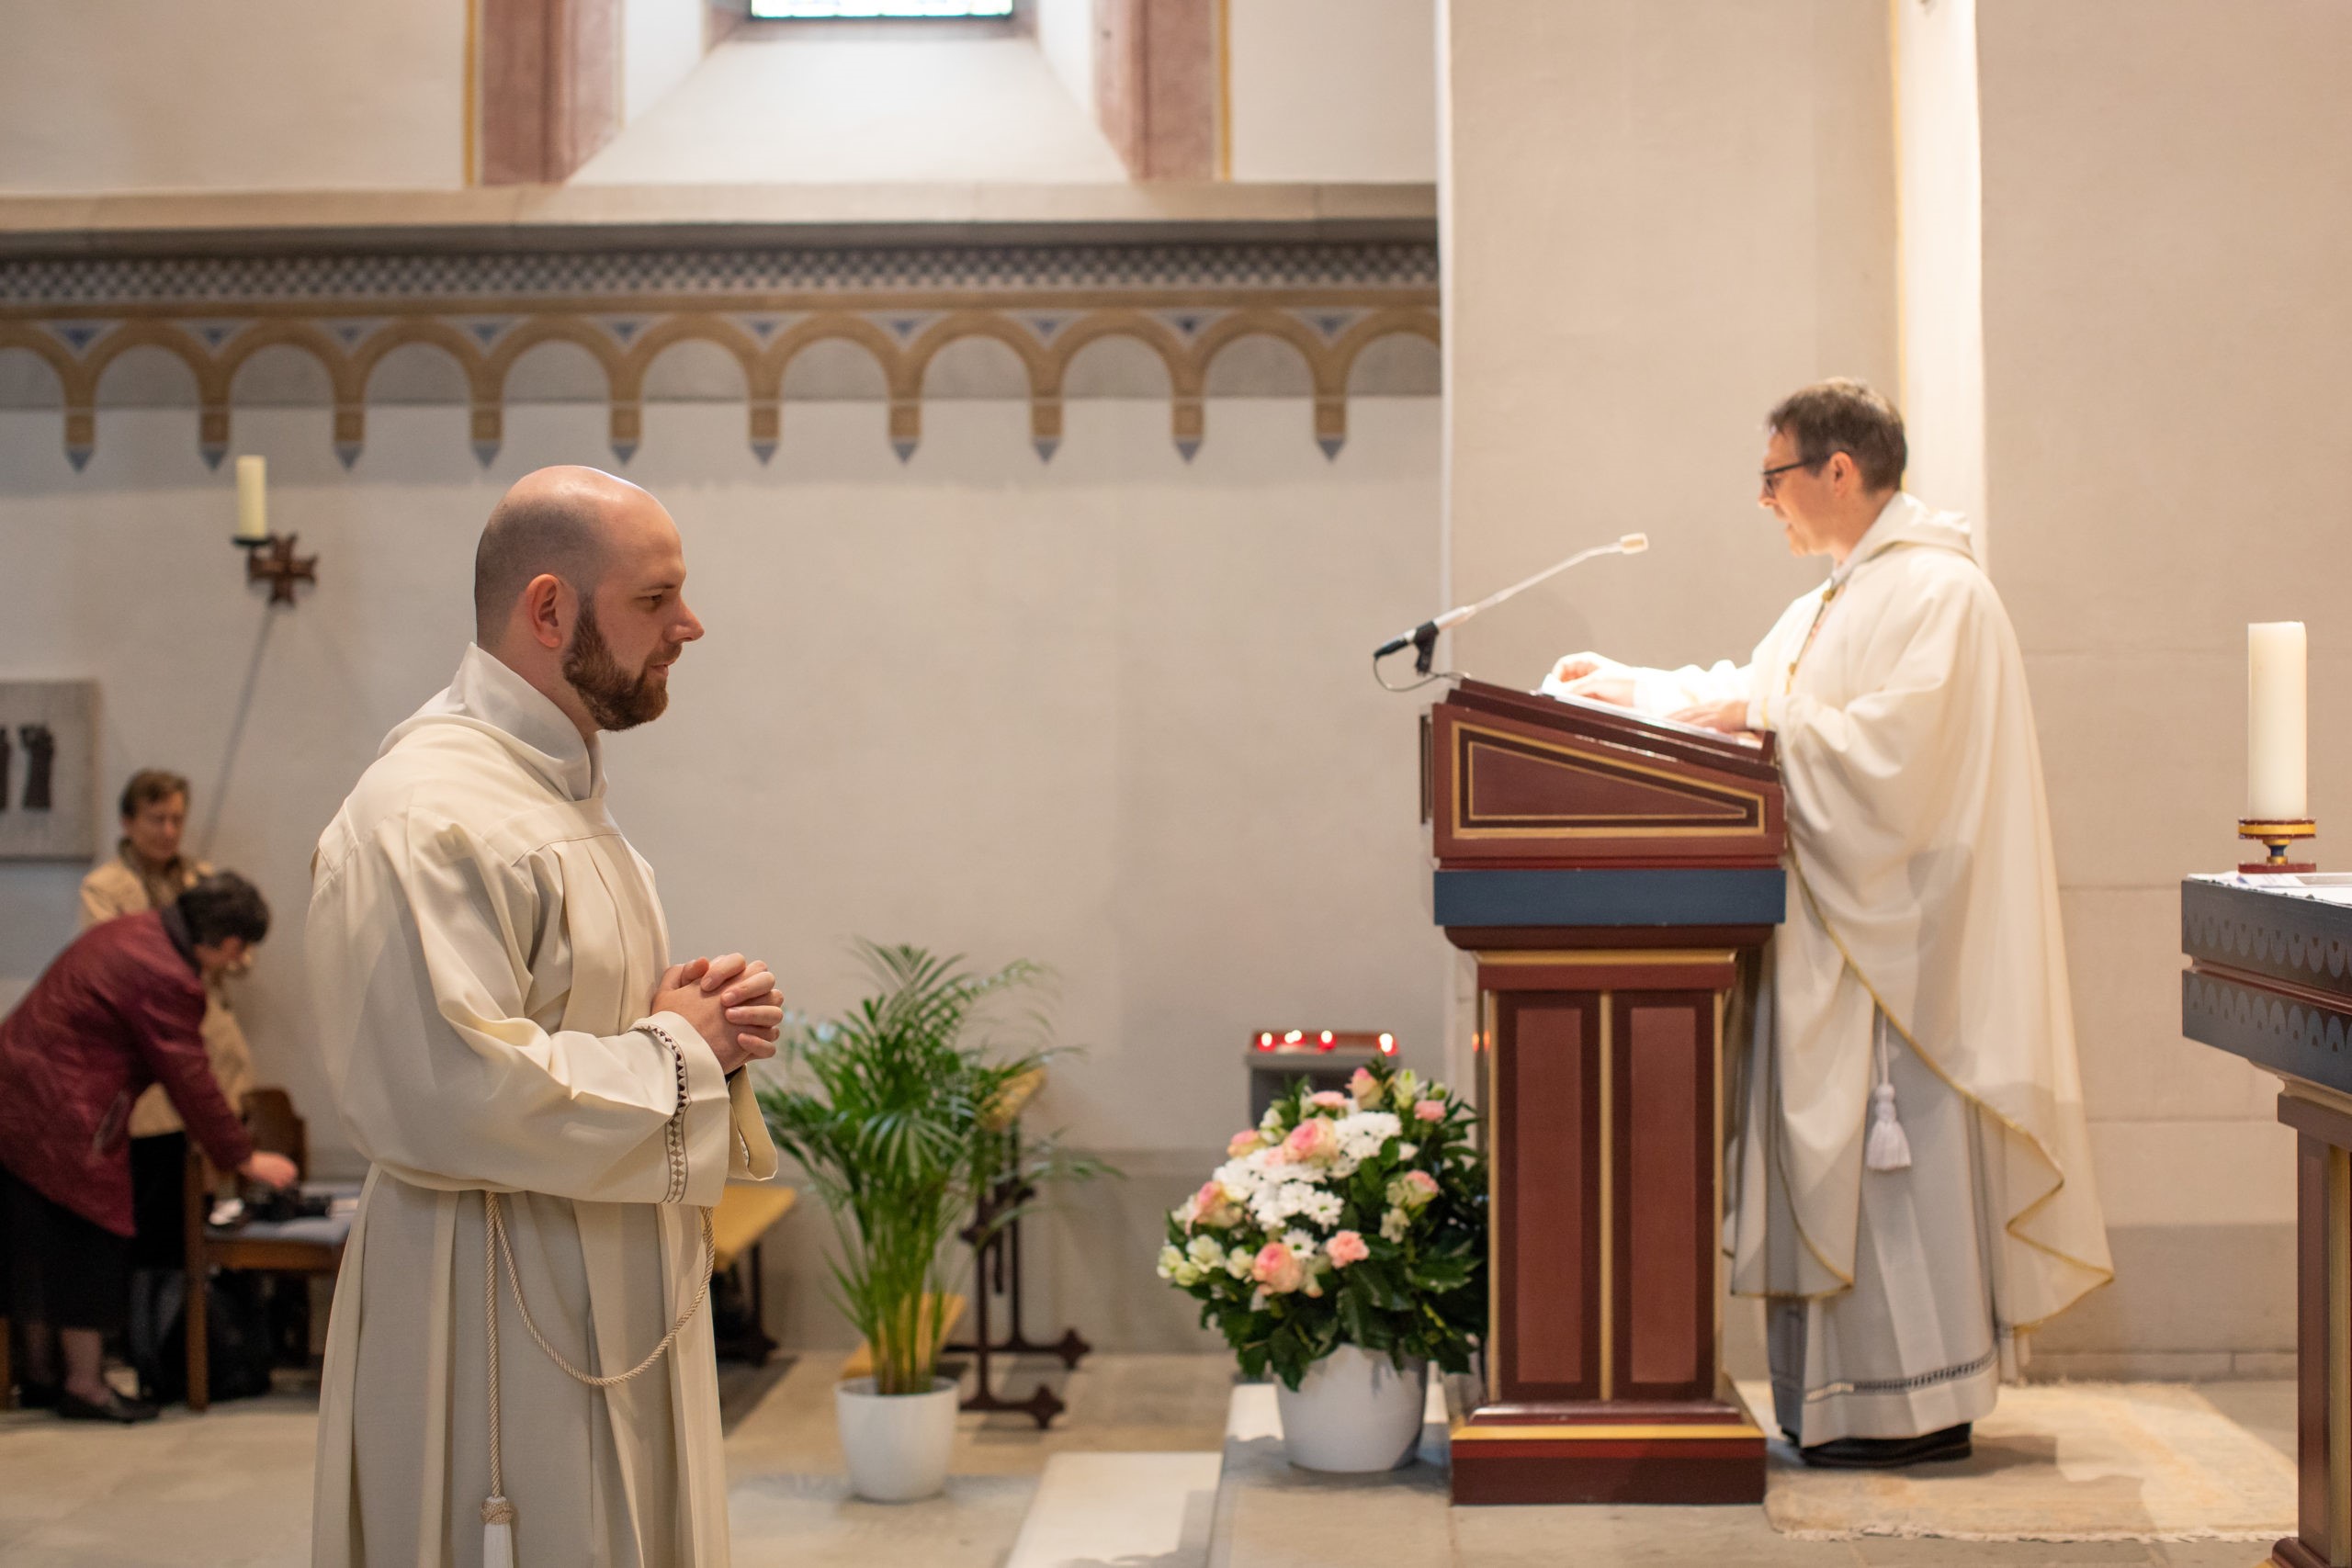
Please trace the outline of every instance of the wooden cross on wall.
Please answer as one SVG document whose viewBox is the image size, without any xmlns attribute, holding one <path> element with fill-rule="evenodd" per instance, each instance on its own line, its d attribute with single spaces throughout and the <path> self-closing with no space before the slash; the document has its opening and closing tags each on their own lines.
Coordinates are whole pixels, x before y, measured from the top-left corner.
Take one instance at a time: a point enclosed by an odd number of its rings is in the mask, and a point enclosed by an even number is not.
<svg viewBox="0 0 2352 1568">
<path fill-rule="evenodd" d="M 293 552 L 299 535 L 289 534 L 282 537 L 272 536 L 266 542 L 249 548 L 247 558 L 248 582 L 266 581 L 271 585 L 269 604 L 296 604 L 294 587 L 297 582 L 316 583 L 316 556 L 298 558 Z"/>
</svg>

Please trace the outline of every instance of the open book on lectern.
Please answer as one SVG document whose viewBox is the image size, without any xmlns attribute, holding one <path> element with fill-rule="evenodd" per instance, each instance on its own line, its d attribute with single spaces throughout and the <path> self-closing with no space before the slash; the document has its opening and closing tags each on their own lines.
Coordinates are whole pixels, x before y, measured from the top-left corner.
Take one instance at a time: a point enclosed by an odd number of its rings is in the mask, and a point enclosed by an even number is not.
<svg viewBox="0 0 2352 1568">
<path fill-rule="evenodd" d="M 1588 700 L 1531 694 L 1467 679 L 1430 709 L 1424 725 L 1423 799 L 1441 867 L 1632 865 L 1777 866 L 1785 844 L 1785 818 L 1775 736 L 1735 737 Z"/>
</svg>

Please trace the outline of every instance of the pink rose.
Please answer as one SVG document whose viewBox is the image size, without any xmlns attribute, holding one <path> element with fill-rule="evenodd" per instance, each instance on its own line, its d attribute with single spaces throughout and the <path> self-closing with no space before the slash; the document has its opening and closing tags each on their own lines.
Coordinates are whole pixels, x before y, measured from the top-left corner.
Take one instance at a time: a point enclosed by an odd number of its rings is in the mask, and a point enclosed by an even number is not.
<svg viewBox="0 0 2352 1568">
<path fill-rule="evenodd" d="M 1326 1118 L 1317 1117 L 1303 1122 L 1289 1134 L 1283 1145 L 1285 1157 L 1294 1163 L 1328 1160 L 1338 1152 L 1339 1137 L 1336 1123 Z"/>
<path fill-rule="evenodd" d="M 1352 1074 L 1348 1084 L 1349 1093 L 1359 1106 L 1370 1106 L 1377 1103 L 1382 1092 L 1380 1084 L 1367 1069 L 1359 1066 Z"/>
<path fill-rule="evenodd" d="M 1352 1263 L 1363 1260 L 1369 1256 L 1369 1247 L 1358 1232 L 1351 1230 L 1340 1230 L 1331 1236 L 1327 1245 L 1327 1252 L 1334 1268 L 1344 1268 Z"/>
<path fill-rule="evenodd" d="M 1227 1146 L 1227 1158 L 1238 1159 L 1266 1146 L 1266 1141 L 1262 1134 L 1253 1128 L 1234 1134 Z"/>
<path fill-rule="evenodd" d="M 1198 1226 L 1218 1229 L 1226 1228 L 1238 1221 L 1240 1212 L 1218 1182 L 1213 1179 L 1204 1184 L 1187 1202 L 1182 1212 L 1182 1223 L 1189 1229 Z"/>
<path fill-rule="evenodd" d="M 1309 1097 L 1309 1103 L 1325 1110 L 1346 1110 L 1351 1108 L 1352 1102 L 1348 1096 L 1338 1091 L 1325 1090 L 1317 1092 Z"/>
<path fill-rule="evenodd" d="M 1435 1122 L 1443 1120 L 1446 1113 L 1446 1107 L 1443 1101 L 1436 1100 L 1423 1100 L 1417 1102 L 1413 1108 L 1413 1114 L 1419 1122 Z"/>
<path fill-rule="evenodd" d="M 1306 1264 L 1283 1243 L 1273 1242 L 1267 1245 L 1257 1254 L 1252 1265 L 1251 1277 L 1270 1293 L 1286 1293 L 1297 1291 L 1307 1280 Z"/>
<path fill-rule="evenodd" d="M 1407 1190 L 1406 1201 L 1413 1207 L 1424 1206 L 1437 1196 L 1439 1188 L 1436 1179 L 1428 1172 L 1417 1169 L 1406 1173 L 1401 1179 Z"/>
</svg>

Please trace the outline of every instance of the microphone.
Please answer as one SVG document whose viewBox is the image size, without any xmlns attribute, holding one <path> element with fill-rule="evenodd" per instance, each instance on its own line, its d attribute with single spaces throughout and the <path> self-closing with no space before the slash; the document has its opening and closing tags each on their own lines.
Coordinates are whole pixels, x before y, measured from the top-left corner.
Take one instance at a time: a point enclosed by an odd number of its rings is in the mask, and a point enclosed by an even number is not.
<svg viewBox="0 0 2352 1568">
<path fill-rule="evenodd" d="M 1417 649 L 1416 672 L 1422 675 L 1430 674 L 1435 639 L 1441 634 L 1542 582 L 1581 563 L 1603 555 L 1641 553 L 1649 547 L 1646 534 L 1630 532 L 1612 543 L 1585 549 L 1475 604 L 1453 608 L 1378 647 L 1373 656 L 1374 663 L 1410 646 Z"/>
</svg>

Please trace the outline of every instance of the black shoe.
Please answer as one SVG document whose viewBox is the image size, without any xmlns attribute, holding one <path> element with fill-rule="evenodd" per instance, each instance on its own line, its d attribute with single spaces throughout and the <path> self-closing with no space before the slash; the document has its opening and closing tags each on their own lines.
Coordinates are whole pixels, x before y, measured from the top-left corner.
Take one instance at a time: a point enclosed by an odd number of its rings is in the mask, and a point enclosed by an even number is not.
<svg viewBox="0 0 2352 1568">
<path fill-rule="evenodd" d="M 85 1400 L 66 1390 L 58 1391 L 55 1407 L 60 1417 L 68 1420 L 103 1421 L 122 1424 L 133 1424 L 155 1419 L 159 1414 L 157 1406 L 141 1401 L 128 1399 L 110 1390 L 105 1402 L 95 1403 Z"/>
<path fill-rule="evenodd" d="M 1835 1469 L 1893 1469 L 1919 1463 L 1962 1460 L 1972 1455 L 1971 1424 L 1964 1423 L 1910 1438 L 1847 1438 L 1800 1449 L 1799 1456 L 1809 1466 Z"/>
<path fill-rule="evenodd" d="M 42 1410 L 55 1408 L 62 1391 L 60 1385 L 23 1382 L 18 1384 L 16 1391 L 16 1407 L 24 1410 Z"/>
</svg>

